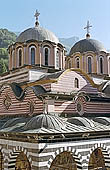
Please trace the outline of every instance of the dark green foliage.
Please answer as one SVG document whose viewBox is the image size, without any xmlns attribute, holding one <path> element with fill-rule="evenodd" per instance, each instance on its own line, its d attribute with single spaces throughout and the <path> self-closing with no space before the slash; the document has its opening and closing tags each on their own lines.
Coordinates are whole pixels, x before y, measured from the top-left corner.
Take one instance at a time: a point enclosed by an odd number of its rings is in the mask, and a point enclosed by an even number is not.
<svg viewBox="0 0 110 170">
<path fill-rule="evenodd" d="M 8 71 L 8 62 L 9 64 L 8 57 L 8 53 L 7 49 L 9 45 L 10 45 L 16 41 L 16 37 L 17 37 L 15 33 L 11 32 L 6 29 L 0 29 L 0 74 L 4 73 Z"/>
<path fill-rule="evenodd" d="M 3 59 L 7 58 L 8 60 L 8 52 L 6 48 L 0 48 L 0 58 L 5 58 Z"/>
<path fill-rule="evenodd" d="M 8 59 L 5 59 L 1 58 L 0 61 L 0 74 L 4 73 L 8 71 Z"/>
<path fill-rule="evenodd" d="M 6 29 L 0 29 L 0 48 L 7 48 L 8 46 L 9 45 L 13 43 L 14 41 L 15 43 L 16 37 L 17 37 L 15 33 L 11 32 Z"/>
</svg>

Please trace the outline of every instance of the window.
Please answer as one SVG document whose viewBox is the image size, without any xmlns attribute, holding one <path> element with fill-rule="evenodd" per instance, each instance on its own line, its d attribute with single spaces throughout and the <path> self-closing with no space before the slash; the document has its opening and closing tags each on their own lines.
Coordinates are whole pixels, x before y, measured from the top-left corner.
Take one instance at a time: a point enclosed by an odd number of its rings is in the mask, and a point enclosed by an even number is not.
<svg viewBox="0 0 110 170">
<path fill-rule="evenodd" d="M 56 56 L 56 68 L 59 68 L 59 51 L 57 51 Z"/>
<path fill-rule="evenodd" d="M 35 48 L 31 48 L 31 65 L 35 65 Z"/>
<path fill-rule="evenodd" d="M 12 54 L 12 67 L 13 69 L 15 65 L 14 61 L 15 63 L 14 53 L 15 53 L 13 49 Z"/>
<path fill-rule="evenodd" d="M 71 68 L 71 60 L 69 58 L 67 61 L 67 68 Z"/>
<path fill-rule="evenodd" d="M 99 61 L 100 65 L 99 63 L 100 67 L 99 65 L 100 69 L 100 73 L 103 74 L 103 61 L 102 56 Z"/>
<path fill-rule="evenodd" d="M 92 66 L 91 57 L 88 57 L 88 73 L 92 73 Z"/>
<path fill-rule="evenodd" d="M 48 48 L 45 48 L 45 65 L 48 66 L 48 58 L 49 52 Z"/>
<path fill-rule="evenodd" d="M 79 88 L 79 82 L 78 78 L 75 78 L 75 82 L 74 85 L 75 83 L 75 88 Z"/>
<path fill-rule="evenodd" d="M 18 63 L 19 61 L 19 66 L 23 65 L 22 64 L 22 51 L 23 50 L 19 49 L 19 59 Z"/>
<path fill-rule="evenodd" d="M 78 56 L 76 59 L 76 68 L 79 68 L 80 67 L 79 58 Z"/>
<path fill-rule="evenodd" d="M 110 58 L 109 56 L 108 63 L 108 74 L 110 74 Z"/>
</svg>

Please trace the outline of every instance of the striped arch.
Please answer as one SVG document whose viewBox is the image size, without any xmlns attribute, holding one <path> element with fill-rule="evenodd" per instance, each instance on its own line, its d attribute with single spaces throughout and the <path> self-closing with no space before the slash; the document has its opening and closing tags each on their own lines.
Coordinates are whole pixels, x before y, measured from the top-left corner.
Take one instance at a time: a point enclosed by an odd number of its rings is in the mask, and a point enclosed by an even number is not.
<svg viewBox="0 0 110 170">
<path fill-rule="evenodd" d="M 0 150 L 3 156 L 4 160 L 6 160 L 7 159 L 5 153 L 5 149 L 3 149 L 0 145 Z"/>
<path fill-rule="evenodd" d="M 12 152 L 9 153 L 8 164 L 8 169 L 11 170 L 15 170 L 16 160 L 18 156 L 21 152 L 25 152 L 24 153 L 27 157 L 29 161 L 30 165 L 32 165 L 32 160 L 29 154 L 26 149 L 20 146 L 13 148 Z"/>
<path fill-rule="evenodd" d="M 82 169 L 81 156 L 77 151 L 78 150 L 71 148 L 73 147 L 62 147 L 58 149 L 57 149 L 55 153 L 52 154 L 52 158 L 49 159 L 48 164 L 47 165 L 49 169 L 52 163 L 58 154 L 59 155 L 61 153 L 66 152 L 64 151 L 68 152 L 71 152 L 72 153 L 72 157 L 73 156 L 77 166 L 77 169 L 80 170 Z"/>
<path fill-rule="evenodd" d="M 4 164 L 7 158 L 6 157 L 4 153 L 4 149 L 0 146 L 0 154 L 1 152 L 0 157 L 0 169 L 3 168 L 4 170 Z"/>
<path fill-rule="evenodd" d="M 110 151 L 105 144 L 99 143 L 95 144 L 91 149 L 90 152 L 87 157 L 86 162 L 87 160 L 87 166 L 88 166 L 91 154 L 92 154 L 95 149 L 100 148 L 104 157 L 105 161 L 105 166 L 110 169 Z"/>
</svg>

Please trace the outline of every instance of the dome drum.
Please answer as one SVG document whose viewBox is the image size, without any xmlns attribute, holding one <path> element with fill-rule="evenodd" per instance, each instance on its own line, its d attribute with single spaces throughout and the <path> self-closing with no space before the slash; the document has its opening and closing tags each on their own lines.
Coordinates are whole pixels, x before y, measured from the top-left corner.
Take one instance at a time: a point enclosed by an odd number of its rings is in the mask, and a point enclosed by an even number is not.
<svg viewBox="0 0 110 170">
<path fill-rule="evenodd" d="M 37 66 L 45 68 L 53 69 L 57 70 L 64 69 L 64 49 L 63 45 L 60 44 L 58 39 L 52 32 L 45 29 L 39 26 L 38 26 L 34 28 L 30 28 L 21 33 L 16 40 L 16 43 L 9 47 L 9 51 L 11 51 L 10 56 L 10 65 L 9 70 L 12 70 L 17 68 L 21 68 L 26 65 Z M 21 50 L 21 54 L 20 52 Z"/>
<path fill-rule="evenodd" d="M 66 58 L 66 68 L 77 68 L 82 70 L 82 71 L 87 73 L 92 76 L 92 74 L 103 75 L 103 74 L 107 75 L 110 74 L 109 71 L 109 63 L 107 57 L 108 59 L 109 52 L 108 54 L 102 43 L 94 39 L 88 38 L 80 40 L 76 43 L 75 44 L 71 49 L 69 54 Z"/>
</svg>

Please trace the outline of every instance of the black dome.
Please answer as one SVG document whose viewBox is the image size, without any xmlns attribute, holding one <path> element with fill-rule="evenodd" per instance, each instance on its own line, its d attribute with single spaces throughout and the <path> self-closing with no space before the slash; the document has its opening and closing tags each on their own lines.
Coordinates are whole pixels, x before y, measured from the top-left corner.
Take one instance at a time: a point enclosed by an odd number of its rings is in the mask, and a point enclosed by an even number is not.
<svg viewBox="0 0 110 170">
<path fill-rule="evenodd" d="M 106 52 L 106 50 L 101 42 L 98 41 L 93 39 L 85 39 L 81 40 L 76 43 L 75 44 L 71 49 L 70 51 L 70 55 L 71 55 L 76 52 L 80 52 L 81 53 L 89 51 L 98 52 L 98 51 L 102 51 Z"/>
</svg>

